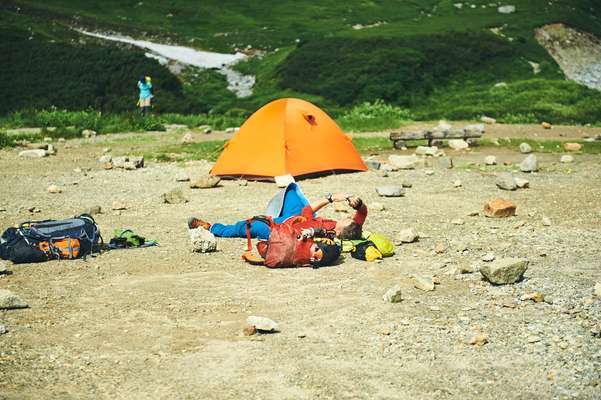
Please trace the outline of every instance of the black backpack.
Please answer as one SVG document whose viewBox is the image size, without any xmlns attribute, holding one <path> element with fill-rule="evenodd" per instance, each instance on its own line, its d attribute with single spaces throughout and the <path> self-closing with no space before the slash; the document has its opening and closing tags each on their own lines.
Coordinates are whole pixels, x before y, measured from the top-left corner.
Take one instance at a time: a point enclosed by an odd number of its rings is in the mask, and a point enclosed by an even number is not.
<svg viewBox="0 0 601 400">
<path fill-rule="evenodd" d="M 100 251 L 102 240 L 97 224 L 89 214 L 83 214 L 73 218 L 62 220 L 31 221 L 22 223 L 18 228 L 8 228 L 2 235 L 0 239 L 0 258 L 11 261 L 16 264 L 48 261 L 52 259 L 68 259 L 83 258 L 92 253 Z"/>
</svg>

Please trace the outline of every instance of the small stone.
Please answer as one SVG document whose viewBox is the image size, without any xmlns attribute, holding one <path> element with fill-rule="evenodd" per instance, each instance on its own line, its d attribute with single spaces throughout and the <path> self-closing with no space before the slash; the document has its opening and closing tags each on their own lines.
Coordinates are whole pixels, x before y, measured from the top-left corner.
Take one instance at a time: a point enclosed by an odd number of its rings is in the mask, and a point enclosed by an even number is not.
<svg viewBox="0 0 601 400">
<path fill-rule="evenodd" d="M 83 210 L 82 214 L 96 215 L 102 213 L 102 209 L 100 205 L 94 205 L 96 206 L 92 206 L 84 210 Z"/>
<path fill-rule="evenodd" d="M 131 156 L 130 158 L 129 156 L 129 161 L 133 163 L 136 169 L 137 168 L 142 168 L 144 167 L 145 161 L 143 156 Z"/>
<path fill-rule="evenodd" d="M 541 221 L 543 226 L 547 226 L 545 227 L 551 226 L 551 221 L 547 216 L 543 216 L 542 221 Z"/>
<path fill-rule="evenodd" d="M 496 156 L 490 155 L 486 157 L 484 161 L 486 165 L 495 165 L 497 164 L 497 160 Z"/>
<path fill-rule="evenodd" d="M 388 172 L 384 170 L 380 169 L 382 170 L 378 170 L 377 173 L 378 176 L 381 177 L 385 178 L 389 176 Z"/>
<path fill-rule="evenodd" d="M 448 142 L 449 147 L 455 150 L 464 150 L 470 147 L 469 146 L 469 145 L 465 140 L 461 139 L 449 139 Z"/>
<path fill-rule="evenodd" d="M 571 143 L 567 142 L 569 143 L 564 143 L 563 147 L 565 151 L 572 152 L 577 152 L 581 150 L 582 149 L 582 145 L 578 143 Z"/>
<path fill-rule="evenodd" d="M 127 209 L 127 205 L 124 202 L 120 201 L 113 201 L 111 209 L 114 210 L 125 210 Z"/>
<path fill-rule="evenodd" d="M 25 308 L 29 307 L 28 304 L 23 301 L 19 296 L 8 290 L 0 289 L 0 309 L 12 309 Z"/>
<path fill-rule="evenodd" d="M 10 273 L 10 271 L 7 266 L 5 262 L 1 260 L 0 261 L 0 275 L 5 275 Z"/>
<path fill-rule="evenodd" d="M 370 210 L 380 211 L 384 211 L 386 209 L 384 204 L 377 202 L 371 202 L 369 206 Z"/>
<path fill-rule="evenodd" d="M 102 165 L 103 169 L 108 170 L 114 169 L 113 168 L 113 163 L 111 162 L 107 162 Z"/>
<path fill-rule="evenodd" d="M 395 303 L 402 302 L 401 289 L 399 285 L 395 285 L 395 286 L 391 288 L 383 295 L 383 300 L 386 302 Z"/>
<path fill-rule="evenodd" d="M 248 186 L 248 181 L 243 179 L 242 179 L 238 181 L 238 185 L 242 187 L 244 187 Z"/>
<path fill-rule="evenodd" d="M 257 333 L 257 330 L 255 326 L 253 325 L 248 325 L 243 328 L 243 335 L 246 336 L 251 336 Z"/>
<path fill-rule="evenodd" d="M 412 188 L 412 184 L 411 182 L 403 181 L 401 185 L 402 185 L 403 188 Z"/>
<path fill-rule="evenodd" d="M 434 175 L 434 171 L 432 170 L 426 170 L 425 173 L 427 176 L 431 176 Z"/>
<path fill-rule="evenodd" d="M 456 180 L 453 182 L 453 186 L 456 188 L 458 188 L 462 187 L 462 183 L 461 180 Z"/>
<path fill-rule="evenodd" d="M 528 154 L 532 152 L 532 150 L 531 146 L 527 143 L 524 142 L 519 145 L 520 152 L 523 154 Z"/>
<path fill-rule="evenodd" d="M 190 181 L 190 179 L 186 171 L 181 171 L 176 175 L 175 180 L 178 182 L 186 182 Z"/>
<path fill-rule="evenodd" d="M 451 222 L 452 224 L 457 225 L 464 225 L 464 220 L 460 219 L 453 219 Z"/>
<path fill-rule="evenodd" d="M 176 188 L 162 194 L 161 197 L 164 203 L 171 204 L 184 204 L 188 202 L 188 200 L 184 195 L 181 189 L 177 188 Z"/>
<path fill-rule="evenodd" d="M 58 139 L 58 143 L 65 143 L 66 141 L 66 139 L 61 137 L 61 138 Z"/>
<path fill-rule="evenodd" d="M 104 154 L 109 153 L 111 152 L 111 148 L 110 147 L 106 147 L 102 149 L 102 151 Z"/>
<path fill-rule="evenodd" d="M 278 330 L 278 324 L 269 318 L 257 316 L 249 316 L 246 321 L 247 325 L 253 326 L 260 332 L 274 332 Z"/>
<path fill-rule="evenodd" d="M 374 170 L 379 170 L 381 166 L 381 163 L 377 161 L 373 160 L 365 160 L 364 162 L 369 169 Z"/>
<path fill-rule="evenodd" d="M 530 300 L 539 303 L 543 302 L 545 299 L 543 294 L 539 292 L 534 292 L 532 293 L 526 294 L 520 297 L 520 301 L 525 301 Z"/>
<path fill-rule="evenodd" d="M 134 162 L 130 161 L 126 161 L 123 166 L 124 169 L 127 170 L 135 170 L 136 168 L 136 166 Z"/>
<path fill-rule="evenodd" d="M 496 199 L 492 200 L 485 204 L 484 208 L 484 212 L 485 216 L 492 218 L 504 218 L 512 216 L 515 216 L 517 206 L 513 203 L 509 201 L 502 199 Z"/>
<path fill-rule="evenodd" d="M 191 133 L 186 133 L 182 138 L 180 142 L 183 145 L 188 145 L 194 143 L 193 136 Z"/>
<path fill-rule="evenodd" d="M 110 154 L 106 154 L 106 155 L 101 156 L 98 160 L 99 163 L 104 163 L 102 164 L 109 163 L 112 161 L 112 156 Z"/>
<path fill-rule="evenodd" d="M 407 156 L 397 155 L 390 155 L 388 159 L 388 163 L 397 168 L 402 170 L 411 169 L 415 169 L 418 162 L 418 158 L 414 155 Z"/>
<path fill-rule="evenodd" d="M 446 247 L 444 244 L 440 243 L 439 243 L 435 246 L 434 251 L 437 254 L 441 254 L 445 253 L 447 248 Z"/>
<path fill-rule="evenodd" d="M 599 298 L 601 298 L 601 283 L 599 282 L 597 282 L 594 287 L 593 290 L 593 295 Z"/>
<path fill-rule="evenodd" d="M 514 179 L 515 183 L 518 188 L 528 188 L 529 186 L 529 181 L 525 179 L 519 177 L 515 177 Z"/>
<path fill-rule="evenodd" d="M 517 189 L 517 185 L 514 178 L 512 174 L 507 172 L 503 172 L 498 174 L 495 182 L 497 187 L 503 190 L 507 190 L 512 191 Z"/>
<path fill-rule="evenodd" d="M 115 168 L 124 168 L 125 163 L 129 160 L 128 159 L 127 157 L 113 157 L 112 159 L 112 163 Z"/>
<path fill-rule="evenodd" d="M 94 131 L 89 129 L 86 129 L 81 132 L 82 137 L 87 138 L 91 138 L 96 136 L 97 134 L 98 133 Z"/>
<path fill-rule="evenodd" d="M 502 259 L 483 265 L 480 269 L 480 273 L 490 282 L 497 285 L 510 284 L 514 283 L 522 279 L 523 276 L 528 267 L 528 260 L 515 258 L 505 258 L 507 259 Z"/>
<path fill-rule="evenodd" d="M 36 150 L 26 150 L 22 151 L 19 153 L 19 157 L 42 158 L 48 155 L 45 149 L 38 149 Z"/>
<path fill-rule="evenodd" d="M 413 281 L 414 287 L 420 290 L 427 291 L 432 291 L 436 288 L 432 280 L 432 277 L 414 276 L 413 277 Z"/>
<path fill-rule="evenodd" d="M 538 171 L 538 167 L 537 160 L 536 156 L 533 154 L 531 154 L 523 160 L 520 164 L 520 170 L 523 172 L 534 172 Z"/>
<path fill-rule="evenodd" d="M 468 342 L 468 344 L 478 346 L 482 346 L 488 343 L 488 336 L 484 334 L 480 334 L 472 337 Z"/>
<path fill-rule="evenodd" d="M 228 133 L 232 133 L 236 132 L 236 129 L 233 127 L 230 127 L 226 128 L 225 132 Z"/>
<path fill-rule="evenodd" d="M 482 261 L 487 262 L 491 262 L 495 260 L 495 255 L 492 253 L 487 253 L 481 257 Z"/>
<path fill-rule="evenodd" d="M 536 343 L 541 341 L 543 339 L 540 336 L 536 335 L 529 335 L 527 339 L 528 343 Z"/>
<path fill-rule="evenodd" d="M 411 243 L 416 242 L 419 238 L 419 236 L 417 232 L 412 228 L 408 228 L 400 231 L 397 235 L 395 242 L 397 244 L 407 243 Z"/>
<path fill-rule="evenodd" d="M 496 119 L 490 117 L 484 116 L 482 116 L 481 119 L 482 122 L 486 124 L 494 124 L 496 123 Z"/>
<path fill-rule="evenodd" d="M 56 185 L 50 185 L 47 189 L 48 193 L 55 194 L 61 193 L 62 191 L 62 189 Z"/>
<path fill-rule="evenodd" d="M 51 144 L 49 144 L 46 150 L 46 154 L 49 155 L 55 155 L 57 152 L 55 147 Z"/>
<path fill-rule="evenodd" d="M 0 335 L 2 335 L 8 333 L 8 328 L 4 325 L 0 325 Z"/>
<path fill-rule="evenodd" d="M 546 122 L 542 122 L 541 125 L 542 128 L 545 129 L 551 129 L 552 127 L 552 125 L 550 123 Z"/>
<path fill-rule="evenodd" d="M 400 197 L 404 195 L 405 193 L 404 189 L 398 186 L 390 185 L 388 186 L 381 186 L 376 188 L 376 191 L 380 197 Z"/>
<path fill-rule="evenodd" d="M 197 252 L 204 253 L 216 251 L 217 247 L 217 241 L 214 235 L 209 231 L 201 227 L 193 229 L 189 229 L 190 238 L 192 246 L 192 251 Z"/>
<path fill-rule="evenodd" d="M 189 187 L 192 188 L 199 188 L 203 189 L 216 187 L 222 179 L 216 176 L 208 175 L 203 175 L 190 180 Z"/>
<path fill-rule="evenodd" d="M 430 156 L 435 156 L 439 149 L 435 146 L 418 146 L 415 151 L 416 156 L 417 155 Z"/>
<path fill-rule="evenodd" d="M 511 14 L 516 12 L 516 7 L 513 5 L 502 5 L 504 6 L 499 6 L 497 9 L 498 12 L 504 14 Z"/>
<path fill-rule="evenodd" d="M 560 159 L 560 163 L 572 163 L 574 161 L 574 157 L 571 155 L 562 155 Z"/>
</svg>

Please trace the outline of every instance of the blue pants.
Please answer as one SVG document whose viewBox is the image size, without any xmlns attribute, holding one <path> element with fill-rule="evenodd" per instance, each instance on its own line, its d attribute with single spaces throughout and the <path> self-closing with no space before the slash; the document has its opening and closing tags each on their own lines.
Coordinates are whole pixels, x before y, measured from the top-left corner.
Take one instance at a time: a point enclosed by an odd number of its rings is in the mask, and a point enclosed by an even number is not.
<svg viewBox="0 0 601 400">
<path fill-rule="evenodd" d="M 304 207 L 310 203 L 307 200 L 296 184 L 292 184 L 287 187 L 281 211 L 278 217 L 273 218 L 275 223 L 281 223 L 291 216 L 300 215 Z M 239 237 L 246 238 L 246 220 L 241 220 L 232 225 L 227 225 L 216 223 L 211 226 L 210 230 L 216 237 Z M 251 238 L 258 238 L 262 240 L 269 240 L 270 228 L 266 223 L 259 221 L 251 221 L 250 232 Z"/>
</svg>

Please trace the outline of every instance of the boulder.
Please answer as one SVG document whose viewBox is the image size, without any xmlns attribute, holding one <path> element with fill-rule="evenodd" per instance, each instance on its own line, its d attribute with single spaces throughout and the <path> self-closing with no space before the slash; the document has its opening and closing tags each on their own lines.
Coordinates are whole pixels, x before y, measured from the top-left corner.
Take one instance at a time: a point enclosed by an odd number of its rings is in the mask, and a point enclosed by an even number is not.
<svg viewBox="0 0 601 400">
<path fill-rule="evenodd" d="M 399 285 L 395 285 L 395 286 L 391 288 L 383 295 L 383 299 L 385 302 L 396 303 L 401 302 L 402 298 L 401 289 Z"/>
<path fill-rule="evenodd" d="M 188 202 L 188 200 L 184 195 L 181 189 L 177 188 L 176 188 L 162 194 L 161 197 L 164 203 L 171 204 L 183 204 Z"/>
<path fill-rule="evenodd" d="M 461 139 L 449 139 L 448 142 L 449 147 L 455 150 L 464 150 L 470 147 L 469 146 L 469 145 L 465 140 Z"/>
<path fill-rule="evenodd" d="M 402 187 L 391 185 L 387 186 L 381 186 L 376 188 L 376 190 L 379 196 L 384 197 L 400 197 L 404 195 L 405 193 L 404 189 Z"/>
<path fill-rule="evenodd" d="M 258 332 L 274 332 L 278 331 L 278 324 L 274 321 L 268 318 L 259 316 L 249 316 L 246 321 L 248 326 L 254 326 Z"/>
<path fill-rule="evenodd" d="M 96 136 L 97 134 L 97 132 L 89 129 L 86 129 L 81 132 L 81 136 L 85 138 L 91 138 Z"/>
<path fill-rule="evenodd" d="M 46 157 L 48 155 L 45 149 L 33 149 L 31 150 L 26 150 L 22 151 L 19 153 L 19 157 L 23 157 L 38 158 Z"/>
<path fill-rule="evenodd" d="M 220 177 L 209 175 L 204 175 L 193 178 L 195 179 L 190 178 L 189 188 L 199 188 L 203 189 L 216 187 L 219 183 L 221 179 Z"/>
<path fill-rule="evenodd" d="M 519 145 L 520 152 L 524 154 L 527 154 L 532 152 L 532 150 L 531 146 L 527 143 L 524 142 Z"/>
<path fill-rule="evenodd" d="M 512 174 L 508 172 L 502 172 L 497 175 L 496 182 L 496 186 L 503 190 L 507 190 L 512 191 L 517 189 L 517 185 L 514 178 Z"/>
<path fill-rule="evenodd" d="M 216 251 L 217 247 L 217 242 L 215 236 L 209 231 L 201 227 L 193 229 L 189 229 L 190 238 L 192 246 L 192 251 L 197 252 L 204 253 Z"/>
<path fill-rule="evenodd" d="M 538 165 L 536 156 L 533 154 L 531 154 L 525 158 L 520 164 L 520 170 L 523 172 L 534 172 L 538 171 Z"/>
<path fill-rule="evenodd" d="M 483 124 L 470 124 L 472 125 L 467 125 L 464 127 L 464 131 L 468 134 L 480 134 L 480 135 L 485 133 L 485 125 Z"/>
<path fill-rule="evenodd" d="M 28 304 L 22 300 L 19 296 L 8 290 L 0 289 L 0 309 L 10 309 L 27 308 Z"/>
<path fill-rule="evenodd" d="M 493 218 L 503 218 L 513 216 L 515 216 L 517 206 L 513 203 L 509 201 L 502 199 L 494 199 L 485 204 L 484 208 L 484 212 L 485 216 Z"/>
<path fill-rule="evenodd" d="M 389 164 L 399 169 L 407 170 L 408 169 L 413 169 L 417 166 L 418 160 L 415 155 L 406 156 L 396 155 L 390 155 L 388 159 Z"/>
<path fill-rule="evenodd" d="M 494 124 L 496 123 L 496 119 L 490 117 L 484 116 L 482 116 L 480 120 L 486 124 Z"/>
<path fill-rule="evenodd" d="M 545 129 L 551 129 L 552 127 L 552 125 L 550 123 L 546 122 L 542 122 L 541 125 L 542 128 Z"/>
<path fill-rule="evenodd" d="M 582 149 L 582 145 L 578 143 L 571 143 L 567 142 L 569 143 L 564 143 L 563 147 L 565 151 L 572 152 L 577 152 L 581 150 Z"/>
<path fill-rule="evenodd" d="M 486 157 L 484 161 L 486 165 L 496 165 L 497 163 L 497 161 L 496 156 L 490 155 Z"/>
<path fill-rule="evenodd" d="M 525 259 L 511 258 L 507 258 L 505 259 L 501 259 L 485 264 L 480 268 L 480 272 L 485 279 L 496 285 L 512 284 L 521 280 L 528 267 L 529 261 Z"/>
<path fill-rule="evenodd" d="M 419 234 L 412 228 L 407 228 L 398 232 L 398 233 L 395 240 L 395 244 L 400 245 L 398 244 L 416 242 L 419 238 Z"/>
<path fill-rule="evenodd" d="M 571 155 L 569 155 L 565 154 L 567 155 L 562 155 L 560 159 L 560 163 L 572 163 L 574 161 L 574 157 Z"/>
</svg>

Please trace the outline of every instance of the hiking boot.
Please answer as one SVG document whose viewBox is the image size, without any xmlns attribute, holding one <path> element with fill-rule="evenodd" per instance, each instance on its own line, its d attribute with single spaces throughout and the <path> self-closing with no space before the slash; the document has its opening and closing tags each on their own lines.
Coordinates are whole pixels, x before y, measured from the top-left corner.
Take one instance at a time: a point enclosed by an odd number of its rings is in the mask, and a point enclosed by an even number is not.
<svg viewBox="0 0 601 400">
<path fill-rule="evenodd" d="M 211 226 L 211 224 L 195 217 L 190 217 L 187 222 L 188 224 L 188 228 L 191 229 L 195 229 L 199 227 L 201 227 L 207 230 L 209 230 Z"/>
</svg>

